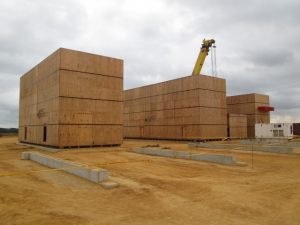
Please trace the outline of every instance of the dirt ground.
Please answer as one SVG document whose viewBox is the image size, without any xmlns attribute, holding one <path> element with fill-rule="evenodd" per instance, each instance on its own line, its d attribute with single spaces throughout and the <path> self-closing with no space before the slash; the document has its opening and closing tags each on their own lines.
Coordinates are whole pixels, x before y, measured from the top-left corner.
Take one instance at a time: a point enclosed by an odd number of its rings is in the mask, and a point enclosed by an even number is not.
<svg viewBox="0 0 300 225">
<path fill-rule="evenodd" d="M 164 225 L 168 224 L 245 225 L 255 224 L 268 225 L 300 225 L 300 155 L 290 155 L 263 153 L 253 153 L 253 167 L 251 152 L 193 149 L 199 152 L 214 152 L 235 155 L 239 161 L 247 163 L 246 167 L 236 166 L 224 166 L 211 163 L 148 156 L 127 152 L 132 147 L 143 146 L 151 144 L 156 144 L 176 150 L 188 150 L 187 143 L 160 141 L 140 141 L 126 140 L 121 147 L 100 148 L 67 150 L 57 153 L 41 152 L 56 157 L 80 162 L 89 166 L 100 167 L 109 170 L 111 179 L 119 183 L 119 187 L 108 191 L 99 185 L 60 171 L 51 170 L 34 162 L 20 159 L 21 152 L 39 150 L 29 147 L 16 145 L 17 137 L 1 137 L 0 142 L 0 224 L 6 225 L 33 224 L 45 225 L 56 224 L 83 224 L 94 225 L 127 224 Z"/>
</svg>

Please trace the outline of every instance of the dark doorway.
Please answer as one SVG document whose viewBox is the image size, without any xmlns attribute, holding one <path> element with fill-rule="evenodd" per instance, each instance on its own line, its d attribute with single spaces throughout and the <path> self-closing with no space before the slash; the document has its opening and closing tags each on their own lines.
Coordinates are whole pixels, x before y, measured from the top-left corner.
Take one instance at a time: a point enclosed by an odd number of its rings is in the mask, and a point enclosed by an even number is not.
<svg viewBox="0 0 300 225">
<path fill-rule="evenodd" d="M 43 141 L 46 142 L 47 140 L 47 128 L 45 125 L 43 128 Z"/>
<path fill-rule="evenodd" d="M 293 135 L 300 135 L 300 123 L 293 123 Z"/>
<path fill-rule="evenodd" d="M 24 135 L 24 140 L 28 139 L 27 138 L 27 126 L 25 126 Z"/>
</svg>

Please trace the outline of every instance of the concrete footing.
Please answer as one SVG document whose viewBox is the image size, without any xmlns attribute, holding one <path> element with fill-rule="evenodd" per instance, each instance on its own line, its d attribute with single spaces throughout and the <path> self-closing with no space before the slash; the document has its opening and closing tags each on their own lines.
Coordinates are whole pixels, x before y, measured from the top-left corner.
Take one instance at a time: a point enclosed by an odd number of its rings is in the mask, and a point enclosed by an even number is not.
<svg viewBox="0 0 300 225">
<path fill-rule="evenodd" d="M 230 149 L 240 147 L 237 145 L 233 146 L 235 145 L 223 144 L 212 144 L 200 142 L 196 142 L 192 143 L 188 143 L 188 147 L 198 147 L 212 149 Z"/>
<path fill-rule="evenodd" d="M 254 139 L 248 139 L 240 140 L 240 144 L 244 145 L 251 144 L 283 144 L 288 142 L 288 139 L 286 138 L 258 138 Z"/>
<path fill-rule="evenodd" d="M 300 141 L 295 142 L 291 141 L 292 142 L 288 142 L 287 145 L 290 147 L 300 147 Z"/>
<path fill-rule="evenodd" d="M 111 189 L 115 188 L 119 186 L 119 183 L 114 182 L 110 181 L 103 181 L 105 182 L 101 182 L 100 184 L 103 188 L 107 189 Z"/>
<path fill-rule="evenodd" d="M 98 168 L 94 168 L 96 169 L 86 167 L 78 163 L 60 159 L 55 158 L 47 155 L 41 154 L 37 152 L 23 152 L 21 155 L 21 159 L 26 160 L 31 160 L 43 165 L 51 168 L 60 169 L 65 172 L 75 175 L 93 182 L 96 183 L 100 183 L 107 180 L 108 178 L 108 171 L 103 169 Z"/>
<path fill-rule="evenodd" d="M 149 155 L 154 156 L 166 157 L 173 158 L 184 159 L 188 160 L 203 161 L 221 164 L 228 165 L 235 165 L 237 164 L 236 159 L 234 156 L 223 155 L 217 154 L 196 154 L 188 152 L 180 151 L 169 150 L 150 148 L 132 148 L 131 151 L 136 153 Z"/>
<path fill-rule="evenodd" d="M 257 151 L 275 153 L 289 154 L 293 154 L 293 147 L 290 146 L 286 144 L 286 145 L 271 144 L 267 145 L 259 144 L 252 143 L 248 141 L 243 141 L 244 145 L 228 144 L 220 144 L 204 143 L 198 142 L 200 143 L 189 143 L 188 146 L 191 147 L 197 147 L 211 149 L 225 149 L 232 150 Z"/>
<path fill-rule="evenodd" d="M 191 155 L 191 160 L 204 161 L 217 163 L 221 164 L 230 165 L 234 165 L 236 164 L 236 160 L 234 156 L 220 155 L 221 154 L 216 155 L 212 154 L 193 154 L 195 155 Z"/>
</svg>

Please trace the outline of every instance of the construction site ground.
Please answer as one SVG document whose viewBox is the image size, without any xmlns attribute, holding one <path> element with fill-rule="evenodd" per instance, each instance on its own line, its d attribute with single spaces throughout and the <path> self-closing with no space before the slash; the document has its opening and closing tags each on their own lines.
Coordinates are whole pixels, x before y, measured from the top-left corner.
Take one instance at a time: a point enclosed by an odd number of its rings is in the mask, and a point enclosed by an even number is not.
<svg viewBox="0 0 300 225">
<path fill-rule="evenodd" d="M 7 225 L 15 224 L 38 225 L 77 224 L 97 225 L 124 224 L 162 225 L 171 224 L 193 224 L 252 225 L 256 224 L 289 225 L 300 225 L 300 155 L 291 155 L 245 151 L 213 150 L 208 150 L 197 148 L 189 149 L 186 142 L 181 142 L 141 140 L 125 140 L 122 146 L 118 147 L 87 148 L 66 150 L 54 153 L 41 150 L 31 147 L 17 145 L 17 137 L 0 137 L 0 224 Z M 69 174 L 42 166 L 32 161 L 19 159 L 23 151 L 37 151 L 55 157 L 78 162 L 93 167 L 100 167 L 109 170 L 111 180 L 120 183 L 119 187 L 108 190 L 99 185 Z M 162 147 L 185 151 L 204 152 L 234 155 L 239 161 L 247 163 L 247 166 L 228 166 L 196 161 L 149 156 L 128 152 L 130 148 L 158 144 Z"/>
</svg>

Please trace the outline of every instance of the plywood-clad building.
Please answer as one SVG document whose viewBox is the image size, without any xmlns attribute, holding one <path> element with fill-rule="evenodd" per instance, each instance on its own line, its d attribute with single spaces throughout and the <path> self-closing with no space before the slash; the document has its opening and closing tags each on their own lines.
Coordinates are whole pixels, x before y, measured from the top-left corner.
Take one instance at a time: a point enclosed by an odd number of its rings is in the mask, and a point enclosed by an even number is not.
<svg viewBox="0 0 300 225">
<path fill-rule="evenodd" d="M 265 112 L 259 111 L 258 107 L 261 106 L 269 106 L 269 96 L 267 95 L 260 94 L 254 93 L 249 94 L 240 95 L 232 96 L 228 96 L 226 99 L 227 103 L 228 113 L 239 114 L 243 114 L 247 115 L 247 134 L 249 138 L 255 137 L 255 123 L 270 123 L 270 112 Z"/>
<path fill-rule="evenodd" d="M 19 141 L 23 142 L 63 148 L 64 147 L 91 146 L 106 145 L 117 145 L 122 143 L 123 133 L 123 60 L 112 58 L 66 49 L 60 48 L 55 52 L 25 74 L 20 78 L 20 98 L 19 121 Z"/>
<path fill-rule="evenodd" d="M 228 137 L 235 138 L 247 138 L 247 115 L 243 114 L 234 114 L 230 113 L 232 114 L 228 114 Z"/>
<path fill-rule="evenodd" d="M 223 79 L 201 75 L 199 76 L 189 76 L 177 79 L 124 91 L 124 137 L 129 138 L 148 138 L 171 139 L 196 139 L 219 138 L 227 136 L 227 121 L 226 98 L 226 81 Z"/>
</svg>

